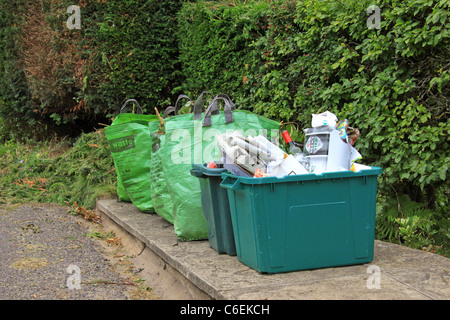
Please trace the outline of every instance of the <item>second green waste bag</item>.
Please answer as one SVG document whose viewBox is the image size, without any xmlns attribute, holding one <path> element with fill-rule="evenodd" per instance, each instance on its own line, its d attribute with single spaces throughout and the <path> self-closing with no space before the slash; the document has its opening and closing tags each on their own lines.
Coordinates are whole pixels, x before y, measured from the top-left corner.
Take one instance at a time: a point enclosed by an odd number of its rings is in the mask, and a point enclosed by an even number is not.
<svg viewBox="0 0 450 320">
<path fill-rule="evenodd" d="M 177 100 L 174 107 L 168 107 L 163 114 L 164 119 L 160 119 L 160 121 L 150 122 L 149 124 L 149 128 L 151 139 L 151 154 L 150 173 L 151 197 L 154 210 L 157 214 L 172 224 L 174 223 L 173 218 L 173 204 L 171 195 L 170 195 L 166 179 L 163 172 L 162 164 L 165 160 L 164 155 L 161 151 L 161 146 L 164 145 L 165 139 L 165 123 L 168 121 L 175 121 L 180 118 L 183 119 L 184 115 L 168 117 L 170 113 L 175 112 L 175 116 L 180 109 L 179 102 L 184 99 L 191 100 L 187 95 L 181 94 Z"/>
<path fill-rule="evenodd" d="M 246 136 L 251 135 L 266 134 L 269 139 L 273 135 L 278 135 L 280 123 L 243 110 L 234 110 L 234 105 L 226 95 L 219 94 L 212 101 L 205 112 L 203 119 L 195 119 L 193 113 L 180 116 L 174 121 L 168 121 L 165 125 L 165 140 L 161 147 L 160 151 L 163 156 L 162 168 L 173 203 L 173 220 L 175 233 L 181 241 L 208 239 L 207 222 L 202 210 L 201 191 L 198 179 L 190 174 L 192 163 L 202 163 L 212 160 L 219 160 L 222 156 L 215 140 L 217 134 L 239 130 Z M 224 110 L 217 114 L 211 114 L 217 107 L 217 99 L 225 102 Z"/>
</svg>

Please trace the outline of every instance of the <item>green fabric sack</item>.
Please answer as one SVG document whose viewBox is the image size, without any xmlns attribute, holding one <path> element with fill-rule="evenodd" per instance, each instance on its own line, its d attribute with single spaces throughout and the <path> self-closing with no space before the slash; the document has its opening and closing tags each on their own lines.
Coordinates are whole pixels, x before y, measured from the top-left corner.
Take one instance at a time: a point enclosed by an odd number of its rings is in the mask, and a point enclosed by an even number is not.
<svg viewBox="0 0 450 320">
<path fill-rule="evenodd" d="M 120 201 L 132 202 L 138 209 L 144 212 L 153 212 L 153 205 L 151 199 L 150 173 L 151 151 L 151 139 L 148 127 L 150 122 L 158 121 L 157 115 L 146 115 L 142 114 L 142 110 L 136 100 L 130 99 L 125 102 L 116 118 L 110 126 L 105 128 L 105 132 L 115 166 L 118 182 L 117 191 Z M 141 113 L 124 113 L 123 111 L 129 102 L 134 102 L 139 108 Z"/>
<path fill-rule="evenodd" d="M 152 150 L 150 172 L 150 179 L 152 194 L 151 193 L 153 207 L 156 213 L 167 221 L 172 224 L 174 223 L 173 214 L 173 203 L 172 198 L 169 192 L 169 188 L 163 170 L 162 164 L 164 160 L 164 154 L 160 150 L 161 145 L 164 145 L 165 139 L 164 125 L 162 128 L 160 122 L 151 122 L 149 125 L 149 129 L 152 139 Z M 167 107 L 163 114 L 164 122 L 175 121 L 182 121 L 190 115 L 178 115 L 181 108 L 179 104 L 182 100 L 187 99 L 188 101 L 192 101 L 190 97 L 184 94 L 178 95 L 178 97 L 174 106 Z M 200 110 L 200 118 L 201 116 L 201 107 L 204 95 L 211 93 L 204 91 L 194 103 L 191 112 L 195 112 L 195 110 Z M 174 112 L 175 116 L 169 116 Z"/>
<path fill-rule="evenodd" d="M 216 134 L 240 130 L 244 136 L 264 134 L 269 138 L 274 134 L 278 135 L 280 123 L 243 110 L 237 110 L 229 97 L 223 94 L 219 94 L 213 100 L 204 113 L 204 118 L 196 112 L 193 114 L 179 115 L 175 121 L 168 121 L 165 125 L 165 142 L 160 146 L 160 151 L 164 159 L 162 163 L 163 172 L 173 203 L 173 219 L 175 233 L 181 241 L 208 239 L 207 222 L 202 210 L 200 185 L 198 179 L 189 173 L 193 163 L 203 163 L 213 160 L 220 160 L 222 156 L 215 139 Z M 224 111 L 218 111 L 217 100 L 223 100 L 225 104 Z"/>
<path fill-rule="evenodd" d="M 173 204 L 163 172 L 162 167 L 162 159 L 160 149 L 161 144 L 164 144 L 165 135 L 159 132 L 159 123 L 151 122 L 149 125 L 149 130 L 151 135 L 152 141 L 150 171 L 151 197 L 152 202 L 155 212 L 160 216 L 173 225 L 173 219 L 172 210 Z"/>
</svg>

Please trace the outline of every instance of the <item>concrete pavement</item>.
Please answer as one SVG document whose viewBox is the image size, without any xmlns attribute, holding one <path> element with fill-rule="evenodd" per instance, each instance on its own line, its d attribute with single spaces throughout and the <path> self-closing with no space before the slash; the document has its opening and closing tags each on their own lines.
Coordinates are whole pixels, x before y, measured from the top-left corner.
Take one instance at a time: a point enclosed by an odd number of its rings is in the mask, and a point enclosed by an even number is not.
<svg viewBox="0 0 450 320">
<path fill-rule="evenodd" d="M 100 200 L 97 204 L 97 212 L 101 214 L 105 226 L 116 231 L 135 256 L 135 264 L 143 269 L 147 283 L 164 299 L 271 300 L 320 300 L 324 299 L 345 300 L 450 300 L 450 259 L 434 254 L 375 240 L 375 256 L 373 261 L 368 264 L 274 274 L 261 274 L 241 263 L 236 256 L 220 254 L 210 248 L 208 241 L 179 242 L 173 230 L 173 226 L 157 215 L 142 213 L 134 205 L 113 200 Z"/>
</svg>

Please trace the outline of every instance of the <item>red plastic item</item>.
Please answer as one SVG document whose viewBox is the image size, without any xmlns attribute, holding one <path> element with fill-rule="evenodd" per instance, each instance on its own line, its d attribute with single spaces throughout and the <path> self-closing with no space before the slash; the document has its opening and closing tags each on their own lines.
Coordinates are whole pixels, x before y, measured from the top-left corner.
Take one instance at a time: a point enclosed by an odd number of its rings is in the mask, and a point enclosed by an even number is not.
<svg viewBox="0 0 450 320">
<path fill-rule="evenodd" d="M 213 168 L 213 169 L 217 168 L 217 164 L 213 161 L 209 161 L 211 162 L 208 162 L 207 167 L 209 168 Z"/>
</svg>

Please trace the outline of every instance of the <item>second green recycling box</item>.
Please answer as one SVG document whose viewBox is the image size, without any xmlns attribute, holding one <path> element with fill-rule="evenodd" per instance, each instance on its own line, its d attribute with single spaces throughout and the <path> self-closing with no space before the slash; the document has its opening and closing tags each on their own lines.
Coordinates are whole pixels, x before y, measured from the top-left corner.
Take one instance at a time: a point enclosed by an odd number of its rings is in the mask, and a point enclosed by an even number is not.
<svg viewBox="0 0 450 320">
<path fill-rule="evenodd" d="M 228 171 L 223 168 L 208 168 L 206 165 L 192 164 L 191 174 L 199 178 L 200 183 L 202 207 L 207 223 L 208 236 L 210 247 L 220 253 L 225 253 L 231 255 L 236 255 L 235 241 L 234 237 L 228 198 L 227 190 L 220 186 L 222 181 L 221 174 Z"/>
<path fill-rule="evenodd" d="M 377 176 L 382 173 L 380 168 L 373 167 L 358 172 L 348 171 L 286 176 L 282 178 L 269 177 L 263 178 L 252 178 L 237 176 L 227 173 L 222 173 L 222 188 L 227 188 L 237 255 L 239 261 L 262 273 L 273 273 L 367 263 L 374 259 L 375 212 L 377 187 Z"/>
</svg>

